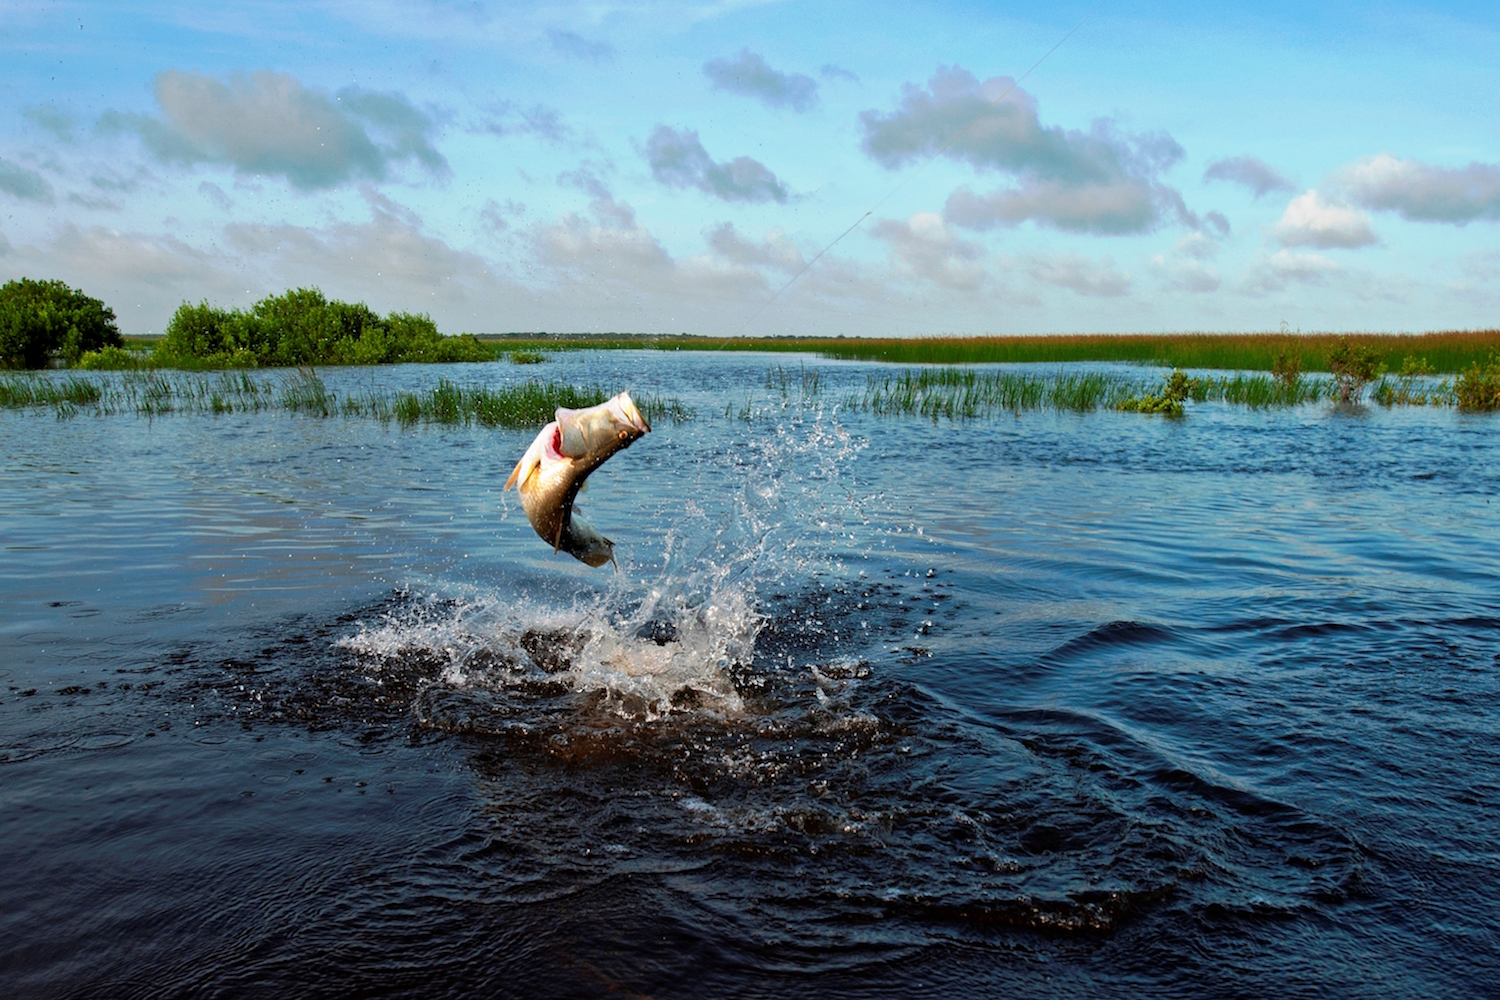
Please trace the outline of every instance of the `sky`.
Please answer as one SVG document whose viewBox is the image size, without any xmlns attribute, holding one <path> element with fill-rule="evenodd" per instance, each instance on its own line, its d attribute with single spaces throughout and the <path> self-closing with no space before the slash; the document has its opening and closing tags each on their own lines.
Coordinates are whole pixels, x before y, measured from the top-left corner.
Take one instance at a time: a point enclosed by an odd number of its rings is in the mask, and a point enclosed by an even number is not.
<svg viewBox="0 0 1500 1000">
<path fill-rule="evenodd" d="M 320 287 L 329 297 L 431 315 L 444 333 L 607 332 L 828 336 L 1290 330 L 1411 332 L 1500 327 L 1500 4 L 1060 2 L 890 4 L 704 0 L 698 3 L 504 3 L 419 0 L 79 3 L 0 0 L 0 280 L 59 278 L 112 306 L 125 333 L 159 333 L 185 300 L 238 308 L 291 287 Z"/>
</svg>

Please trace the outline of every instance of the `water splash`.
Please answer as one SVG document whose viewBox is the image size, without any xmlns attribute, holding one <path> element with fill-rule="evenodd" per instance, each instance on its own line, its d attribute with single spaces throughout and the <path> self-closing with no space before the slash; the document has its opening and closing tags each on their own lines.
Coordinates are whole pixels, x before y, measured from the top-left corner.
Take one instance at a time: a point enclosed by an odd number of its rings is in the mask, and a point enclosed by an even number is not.
<svg viewBox="0 0 1500 1000">
<path fill-rule="evenodd" d="M 844 574 L 844 556 L 858 544 L 851 526 L 869 523 L 860 502 L 846 485 L 846 467 L 862 446 L 839 425 L 835 412 L 810 403 L 785 408 L 725 444 L 722 433 L 704 441 L 678 436 L 675 446 L 693 455 L 686 464 L 694 485 L 656 509 L 648 521 L 662 525 L 654 563 L 627 563 L 601 589 L 560 604 L 535 595 L 509 596 L 474 588 L 458 597 L 430 596 L 389 612 L 336 644 L 366 659 L 374 670 L 400 670 L 414 661 L 438 667 L 432 684 L 444 689 L 419 698 L 419 719 L 438 728 L 473 728 L 477 709 L 499 709 L 507 727 L 556 724 L 543 704 L 509 704 L 515 698 L 562 698 L 575 712 L 650 722 L 683 711 L 733 718 L 746 712 L 745 688 L 769 601 L 782 589 L 801 590 L 810 579 Z M 460 703 L 467 721 L 460 724 L 443 709 Z M 462 690 L 467 698 L 446 698 Z"/>
</svg>

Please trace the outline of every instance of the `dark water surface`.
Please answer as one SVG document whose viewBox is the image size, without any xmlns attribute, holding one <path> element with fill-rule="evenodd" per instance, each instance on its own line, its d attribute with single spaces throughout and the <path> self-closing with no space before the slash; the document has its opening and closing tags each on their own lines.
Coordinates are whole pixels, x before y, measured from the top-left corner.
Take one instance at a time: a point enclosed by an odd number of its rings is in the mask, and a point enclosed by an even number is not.
<svg viewBox="0 0 1500 1000">
<path fill-rule="evenodd" d="M 656 430 L 601 470 L 580 503 L 618 546 L 622 572 L 594 571 L 546 549 L 499 487 L 533 434 L 262 414 L 156 418 L 0 414 L 0 995 L 21 997 L 560 996 L 1496 996 L 1500 965 L 1500 421 L 1437 409 L 1261 412 L 1204 404 L 1179 421 L 1105 412 L 938 424 L 846 414 L 837 404 L 873 367 L 821 362 L 817 397 L 766 389 L 767 357 L 603 352 L 549 361 L 544 375 L 683 397 L 700 418 Z M 326 372 L 332 389 L 520 379 L 536 370 L 494 366 Z"/>
</svg>

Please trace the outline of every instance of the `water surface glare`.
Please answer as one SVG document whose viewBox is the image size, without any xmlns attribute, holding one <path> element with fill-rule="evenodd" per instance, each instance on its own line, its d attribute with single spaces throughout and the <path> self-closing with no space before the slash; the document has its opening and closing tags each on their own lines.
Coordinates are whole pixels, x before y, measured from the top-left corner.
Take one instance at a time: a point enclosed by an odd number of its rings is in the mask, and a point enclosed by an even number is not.
<svg viewBox="0 0 1500 1000">
<path fill-rule="evenodd" d="M 0 874 L 0 995 L 26 997 L 1002 995 L 1457 997 L 1492 995 L 1500 978 L 1500 473 L 1499 420 L 1444 410 L 1190 407 L 1186 419 L 1043 412 L 965 424 L 844 413 L 839 404 L 876 366 L 761 356 L 592 351 L 518 369 L 504 364 L 322 372 L 335 392 L 554 378 L 681 397 L 699 419 L 656 429 L 597 473 L 579 504 L 616 545 L 622 572 L 593 571 L 542 546 L 501 484 L 533 433 L 265 413 L 137 418 L 0 412 Z M 801 378 L 766 380 L 774 364 L 817 368 L 816 395 Z"/>
</svg>

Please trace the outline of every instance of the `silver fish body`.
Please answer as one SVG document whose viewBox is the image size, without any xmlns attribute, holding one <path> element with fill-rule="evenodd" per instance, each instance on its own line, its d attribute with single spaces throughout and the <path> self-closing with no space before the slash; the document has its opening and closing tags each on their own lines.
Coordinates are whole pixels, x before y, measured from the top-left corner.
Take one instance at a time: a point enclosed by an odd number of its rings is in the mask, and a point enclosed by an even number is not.
<svg viewBox="0 0 1500 1000">
<path fill-rule="evenodd" d="M 611 456 L 627 447 L 651 429 L 627 393 L 623 392 L 601 404 L 577 410 L 557 408 L 554 421 L 543 427 L 512 472 L 504 488 L 516 485 L 529 522 L 540 536 L 557 551 L 564 551 L 594 568 L 613 561 L 613 543 L 590 525 L 575 509 L 575 498 L 589 475 Z"/>
</svg>

